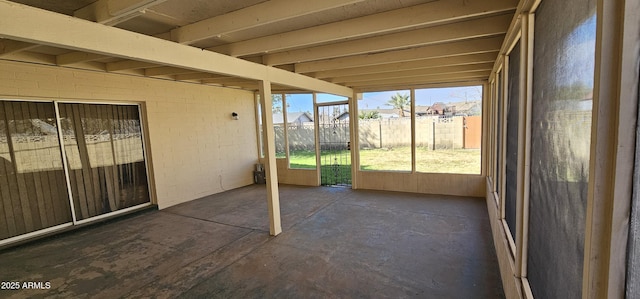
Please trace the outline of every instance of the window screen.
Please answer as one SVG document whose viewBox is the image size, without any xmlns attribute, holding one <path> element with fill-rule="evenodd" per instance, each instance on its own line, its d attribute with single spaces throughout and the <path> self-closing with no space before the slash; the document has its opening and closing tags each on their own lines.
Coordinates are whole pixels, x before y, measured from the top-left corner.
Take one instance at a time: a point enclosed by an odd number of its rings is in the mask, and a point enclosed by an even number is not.
<svg viewBox="0 0 640 299">
<path fill-rule="evenodd" d="M 543 1 L 536 12 L 535 24 L 531 134 L 531 159 L 528 266 L 528 278 L 535 298 L 581 298 L 585 229 L 585 215 L 587 195 L 595 54 L 595 38 L 596 32 L 595 1 L 568 0 L 564 1 Z"/>
</svg>

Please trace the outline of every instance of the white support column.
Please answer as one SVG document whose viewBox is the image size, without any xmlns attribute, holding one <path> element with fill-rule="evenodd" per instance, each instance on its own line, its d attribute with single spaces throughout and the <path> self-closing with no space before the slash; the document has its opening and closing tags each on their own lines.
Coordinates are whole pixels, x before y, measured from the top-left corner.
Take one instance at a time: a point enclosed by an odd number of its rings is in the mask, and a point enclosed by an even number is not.
<svg viewBox="0 0 640 299">
<path fill-rule="evenodd" d="M 266 175 L 267 191 L 267 200 L 270 223 L 270 234 L 276 236 L 282 232 L 281 223 L 279 197 L 277 170 L 275 152 L 275 134 L 273 124 L 271 89 L 271 82 L 263 80 L 259 83 L 260 101 L 264 112 L 262 115 L 263 120 L 264 140 L 265 145 L 264 150 L 264 158 Z"/>
<path fill-rule="evenodd" d="M 352 189 L 358 189 L 358 172 L 360 171 L 359 152 L 360 154 L 359 138 L 358 107 L 358 100 L 361 99 L 362 94 L 360 93 L 354 92 L 352 96 L 349 100 L 349 112 L 350 116 L 349 120 L 350 124 L 350 135 L 351 149 L 350 153 L 351 157 Z"/>
</svg>

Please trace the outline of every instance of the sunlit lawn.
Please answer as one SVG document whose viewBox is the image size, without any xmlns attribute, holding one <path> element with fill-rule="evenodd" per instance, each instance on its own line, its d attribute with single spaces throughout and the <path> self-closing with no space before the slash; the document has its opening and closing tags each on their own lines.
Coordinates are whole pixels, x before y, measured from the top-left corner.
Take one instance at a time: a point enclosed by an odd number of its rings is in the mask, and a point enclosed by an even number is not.
<svg viewBox="0 0 640 299">
<path fill-rule="evenodd" d="M 480 174 L 481 168 L 481 154 L 480 149 L 451 149 L 433 150 L 419 146 L 416 150 L 416 171 L 428 173 L 449 173 L 472 174 Z M 362 170 L 394 170 L 411 171 L 411 147 L 398 147 L 400 148 L 363 150 L 360 151 L 360 162 Z"/>
<path fill-rule="evenodd" d="M 480 174 L 481 168 L 481 153 L 479 149 L 434 150 L 418 147 L 416 151 L 416 172 L 441 173 Z M 390 149 L 362 149 L 360 153 L 361 170 L 390 170 L 411 171 L 411 152 L 410 147 L 399 147 Z M 290 168 L 316 168 L 315 152 L 309 151 L 292 151 L 290 154 Z M 350 152 L 346 151 L 323 151 L 321 158 L 321 164 L 326 165 L 340 165 L 340 168 L 350 167 Z M 335 166 L 328 170 L 322 169 L 322 171 L 337 171 Z M 344 171 L 346 176 L 346 170 L 339 170 Z M 338 160 L 334 159 L 339 156 Z"/>
</svg>

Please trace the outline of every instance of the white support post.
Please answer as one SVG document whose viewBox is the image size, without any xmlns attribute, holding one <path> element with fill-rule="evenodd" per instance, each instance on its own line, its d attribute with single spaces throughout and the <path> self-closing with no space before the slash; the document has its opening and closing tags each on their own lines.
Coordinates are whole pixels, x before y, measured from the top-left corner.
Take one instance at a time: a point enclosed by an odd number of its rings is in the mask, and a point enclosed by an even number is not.
<svg viewBox="0 0 640 299">
<path fill-rule="evenodd" d="M 267 200 L 270 224 L 270 234 L 276 236 L 282 232 L 281 223 L 279 197 L 277 170 L 275 152 L 275 135 L 273 123 L 271 88 L 271 82 L 263 80 L 259 83 L 260 100 L 264 113 L 262 112 L 264 136 L 264 158 L 266 175 L 267 191 Z"/>
</svg>

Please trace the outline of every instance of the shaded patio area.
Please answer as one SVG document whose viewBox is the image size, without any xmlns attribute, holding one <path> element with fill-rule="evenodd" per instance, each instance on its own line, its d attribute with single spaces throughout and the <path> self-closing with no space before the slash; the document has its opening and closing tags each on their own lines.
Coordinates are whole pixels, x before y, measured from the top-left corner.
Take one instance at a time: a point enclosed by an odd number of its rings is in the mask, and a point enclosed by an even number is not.
<svg viewBox="0 0 640 299">
<path fill-rule="evenodd" d="M 280 186 L 283 233 L 276 237 L 269 237 L 265 185 L 252 185 L 207 197 L 159 211 L 148 211 L 103 224 L 96 225 L 0 252 L 0 277 L 1 281 L 34 282 L 50 282 L 50 290 L 1 290 L 0 297 L 19 298 L 34 296 L 112 298 L 120 297 L 195 298 L 354 297 L 491 298 L 504 297 L 484 199 L 373 191 L 362 191 L 343 188 Z"/>
</svg>

